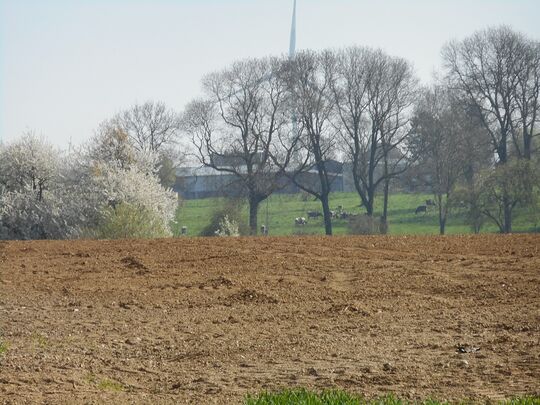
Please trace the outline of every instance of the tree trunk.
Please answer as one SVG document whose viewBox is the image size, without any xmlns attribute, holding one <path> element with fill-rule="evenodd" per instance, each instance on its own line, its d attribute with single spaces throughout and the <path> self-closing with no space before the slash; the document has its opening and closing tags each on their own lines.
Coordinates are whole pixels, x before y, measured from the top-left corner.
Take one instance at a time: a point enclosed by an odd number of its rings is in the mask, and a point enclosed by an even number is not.
<svg viewBox="0 0 540 405">
<path fill-rule="evenodd" d="M 364 204 L 366 211 L 366 215 L 372 217 L 374 212 L 374 203 L 376 187 L 375 184 L 374 175 L 376 167 L 375 161 L 376 151 L 377 150 L 376 145 L 377 141 L 374 132 L 372 132 L 371 141 L 371 145 L 370 156 L 367 171 L 367 178 L 365 184 L 365 196 L 361 194 L 358 185 L 357 189 Z"/>
<path fill-rule="evenodd" d="M 533 119 L 529 126 L 527 123 L 527 119 L 522 118 L 521 125 L 522 123 L 522 130 L 523 152 L 520 157 L 530 161 L 531 159 L 531 154 L 532 140 L 534 132 L 535 120 Z M 536 113 L 533 114 L 536 116 Z M 523 118 L 523 111 L 522 116 Z"/>
<path fill-rule="evenodd" d="M 524 144 L 523 157 L 528 160 L 531 160 L 531 152 L 532 136 L 527 133 L 525 133 L 523 134 Z"/>
<path fill-rule="evenodd" d="M 369 190 L 368 191 L 368 197 L 366 207 L 366 214 L 371 217 L 372 215 L 373 217 L 374 207 L 374 202 L 375 194 L 375 190 L 371 189 Z"/>
<path fill-rule="evenodd" d="M 359 196 L 360 196 L 360 201 L 361 205 L 359 206 L 364 206 L 366 210 L 366 214 L 370 215 L 371 216 L 373 212 L 373 202 L 371 197 L 365 195 L 356 179 L 355 180 L 355 187 Z"/>
<path fill-rule="evenodd" d="M 501 139 L 497 148 L 496 148 L 499 159 L 500 164 L 506 164 L 508 160 L 507 145 L 507 141 L 508 137 L 506 132 L 503 131 L 501 134 Z"/>
<path fill-rule="evenodd" d="M 322 194 L 320 199 L 323 209 L 323 214 L 325 226 L 325 234 L 328 235 L 332 235 L 332 220 L 330 212 L 329 199 L 329 192 L 328 194 L 327 192 Z"/>
<path fill-rule="evenodd" d="M 444 209 L 440 204 L 439 209 L 439 231 L 440 235 L 444 235 L 445 234 L 446 214 L 446 206 Z"/>
<path fill-rule="evenodd" d="M 388 229 L 387 222 L 388 207 L 389 193 L 389 187 L 390 181 L 387 177 L 384 183 L 383 208 L 383 212 L 381 218 L 380 230 L 381 234 L 386 234 Z"/>
<path fill-rule="evenodd" d="M 436 197 L 437 202 L 438 206 L 439 220 L 439 231 L 440 235 L 444 235 L 448 209 L 448 198 L 447 196 L 446 201 L 443 205 L 444 197 L 442 194 L 437 194 Z"/>
<path fill-rule="evenodd" d="M 367 211 L 369 204 L 369 200 L 363 190 L 361 184 L 361 180 L 359 175 L 357 172 L 358 163 L 354 163 L 353 168 L 353 179 L 355 188 L 357 192 L 360 197 L 361 206 L 364 206 Z"/>
<path fill-rule="evenodd" d="M 509 198 L 506 194 L 503 198 L 504 211 L 504 215 L 503 232 L 506 233 L 511 233 L 512 231 L 512 209 L 510 201 L 509 203 Z"/>
<path fill-rule="evenodd" d="M 359 173 L 359 168 L 358 170 L 359 165 L 357 156 L 355 156 L 353 160 L 353 166 L 352 171 L 353 177 L 354 187 L 356 191 L 360 197 L 360 207 L 364 206 L 367 211 L 369 204 L 369 200 L 362 186 L 362 179 Z M 373 204 L 371 210 L 373 212 Z M 357 149 L 358 151 L 358 146 Z"/>
<path fill-rule="evenodd" d="M 440 235 L 445 235 L 445 230 L 446 218 L 440 218 L 439 221 L 439 229 Z"/>
<path fill-rule="evenodd" d="M 257 217 L 260 200 L 259 199 L 255 197 L 251 197 L 249 200 L 249 221 L 250 235 L 255 236 L 257 235 L 258 228 L 257 227 Z"/>
</svg>

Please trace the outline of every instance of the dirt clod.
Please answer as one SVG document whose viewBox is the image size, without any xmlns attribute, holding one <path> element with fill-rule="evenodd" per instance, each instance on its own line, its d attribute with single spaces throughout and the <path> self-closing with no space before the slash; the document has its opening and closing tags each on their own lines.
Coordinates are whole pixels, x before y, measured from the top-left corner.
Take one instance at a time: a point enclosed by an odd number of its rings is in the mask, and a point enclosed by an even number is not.
<svg viewBox="0 0 540 405">
<path fill-rule="evenodd" d="M 147 270 L 147 268 L 140 260 L 135 257 L 132 256 L 128 256 L 121 259 L 121 261 L 126 267 L 136 269 L 143 270 Z"/>
<path fill-rule="evenodd" d="M 266 303 L 276 304 L 278 301 L 274 298 L 262 293 L 249 289 L 244 289 L 240 291 L 229 296 L 228 299 L 229 302 L 257 303 L 259 304 Z"/>
</svg>

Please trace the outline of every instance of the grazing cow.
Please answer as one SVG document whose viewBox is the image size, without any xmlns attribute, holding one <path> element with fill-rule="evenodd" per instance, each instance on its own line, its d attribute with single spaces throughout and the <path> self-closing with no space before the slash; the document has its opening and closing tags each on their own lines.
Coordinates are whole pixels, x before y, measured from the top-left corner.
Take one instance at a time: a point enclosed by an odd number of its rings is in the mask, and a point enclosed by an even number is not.
<svg viewBox="0 0 540 405">
<path fill-rule="evenodd" d="M 416 208 L 415 213 L 416 214 L 423 212 L 424 214 L 427 213 L 427 206 L 425 205 L 421 205 Z"/>
<path fill-rule="evenodd" d="M 316 218 L 322 216 L 322 213 L 318 211 L 309 211 L 307 212 L 308 218 Z"/>
<path fill-rule="evenodd" d="M 305 225 L 307 222 L 305 218 L 303 217 L 298 217 L 296 218 L 295 219 L 295 225 Z"/>
</svg>

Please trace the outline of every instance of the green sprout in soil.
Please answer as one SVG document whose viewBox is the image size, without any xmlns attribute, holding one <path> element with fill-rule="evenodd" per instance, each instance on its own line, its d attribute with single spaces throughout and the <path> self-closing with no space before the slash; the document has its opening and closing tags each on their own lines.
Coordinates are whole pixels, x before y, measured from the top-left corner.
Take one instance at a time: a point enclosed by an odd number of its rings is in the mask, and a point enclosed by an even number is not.
<svg viewBox="0 0 540 405">
<path fill-rule="evenodd" d="M 8 349 L 8 345 L 4 341 L 0 339 L 0 356 L 4 355 L 7 351 Z"/>
</svg>

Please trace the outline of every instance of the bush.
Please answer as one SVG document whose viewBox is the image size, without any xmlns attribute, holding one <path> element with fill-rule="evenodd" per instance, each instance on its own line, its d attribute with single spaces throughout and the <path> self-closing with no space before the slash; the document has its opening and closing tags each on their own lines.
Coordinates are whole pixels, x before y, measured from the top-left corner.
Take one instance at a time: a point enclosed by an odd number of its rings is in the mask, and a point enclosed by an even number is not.
<svg viewBox="0 0 540 405">
<path fill-rule="evenodd" d="M 170 190 L 162 187 L 155 172 L 157 158 L 154 153 L 137 151 L 124 134 L 116 133 L 99 139 L 85 151 L 75 151 L 69 154 L 61 153 L 44 141 L 31 134 L 24 135 L 21 139 L 6 145 L 0 144 L 0 239 L 62 239 L 93 235 L 98 237 L 111 238 L 168 236 L 168 226 L 173 219 L 177 204 L 176 195 Z"/>
<path fill-rule="evenodd" d="M 100 239 L 140 239 L 165 237 L 169 236 L 168 230 L 162 219 L 153 212 L 145 208 L 125 203 L 121 203 L 115 207 L 109 207 L 105 210 L 102 221 L 98 227 L 94 230 L 89 231 L 90 236 Z"/>
<path fill-rule="evenodd" d="M 477 188 L 474 182 L 465 186 L 457 187 L 450 202 L 451 207 L 455 209 L 465 209 L 465 223 L 470 226 L 471 231 L 476 234 L 480 233 L 482 227 L 483 227 L 486 218 L 482 211 L 480 190 Z"/>
<path fill-rule="evenodd" d="M 383 225 L 380 220 L 368 215 L 360 215 L 349 219 L 349 233 L 353 235 L 365 235 L 386 234 L 388 231 L 388 224 L 386 223 Z"/>
<path fill-rule="evenodd" d="M 228 225 L 224 225 L 227 223 L 234 226 L 236 236 L 249 234 L 249 229 L 247 223 L 242 217 L 242 210 L 244 206 L 244 202 L 235 199 L 227 200 L 224 205 L 216 210 L 213 214 L 209 224 L 201 231 L 200 236 L 229 236 L 219 234 L 222 233 Z"/>
<path fill-rule="evenodd" d="M 229 219 L 228 215 L 225 215 L 220 222 L 218 228 L 215 232 L 215 236 L 224 237 L 230 236 L 235 237 L 240 236 L 238 224 L 236 221 Z"/>
</svg>

